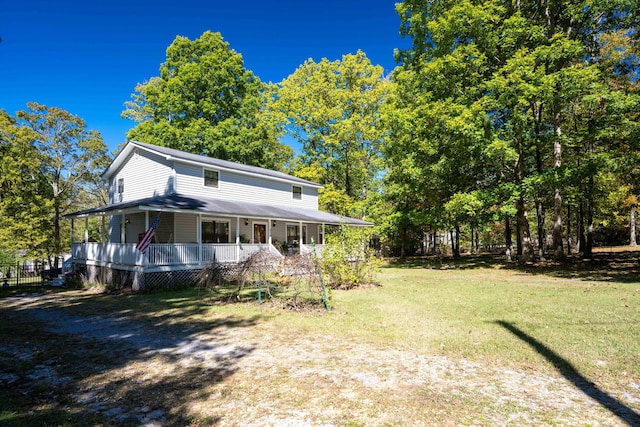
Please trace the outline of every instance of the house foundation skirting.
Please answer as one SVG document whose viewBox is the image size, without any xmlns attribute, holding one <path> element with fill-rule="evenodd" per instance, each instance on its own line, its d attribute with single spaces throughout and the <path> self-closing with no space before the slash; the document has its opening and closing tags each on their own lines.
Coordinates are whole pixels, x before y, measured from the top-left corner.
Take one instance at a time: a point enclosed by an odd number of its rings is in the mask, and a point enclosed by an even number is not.
<svg viewBox="0 0 640 427">
<path fill-rule="evenodd" d="M 137 292 L 151 292 L 159 290 L 179 288 L 195 284 L 200 269 L 174 270 L 146 272 L 141 269 L 125 270 L 107 266 L 96 265 L 76 264 L 75 271 L 83 275 L 83 279 L 89 284 L 100 284 L 112 289 L 131 289 Z"/>
</svg>

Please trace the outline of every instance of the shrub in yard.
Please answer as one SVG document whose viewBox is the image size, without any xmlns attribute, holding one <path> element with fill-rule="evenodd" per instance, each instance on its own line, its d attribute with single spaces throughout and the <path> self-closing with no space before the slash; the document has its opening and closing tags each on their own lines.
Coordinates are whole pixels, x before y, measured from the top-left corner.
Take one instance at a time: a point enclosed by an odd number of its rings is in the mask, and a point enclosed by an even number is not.
<svg viewBox="0 0 640 427">
<path fill-rule="evenodd" d="M 76 272 L 65 273 L 65 280 L 64 284 L 67 288 L 74 289 L 79 289 L 83 288 L 84 283 L 83 282 L 83 278 L 81 274 Z"/>
<path fill-rule="evenodd" d="M 337 232 L 326 236 L 324 248 L 319 260 L 320 266 L 327 279 L 328 285 L 334 288 L 351 288 L 366 284 L 372 284 L 376 268 L 379 266 L 379 262 L 369 244 L 372 230 L 341 225 Z"/>
</svg>

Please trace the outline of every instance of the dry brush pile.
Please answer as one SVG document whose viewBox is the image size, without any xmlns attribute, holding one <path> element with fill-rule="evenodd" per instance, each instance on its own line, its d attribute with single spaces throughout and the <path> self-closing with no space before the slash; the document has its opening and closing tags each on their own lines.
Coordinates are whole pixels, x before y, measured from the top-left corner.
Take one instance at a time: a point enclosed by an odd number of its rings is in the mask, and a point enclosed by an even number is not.
<svg viewBox="0 0 640 427">
<path fill-rule="evenodd" d="M 291 256 L 283 257 L 265 251 L 253 254 L 245 260 L 237 264 L 226 264 L 210 263 L 198 274 L 197 283 L 201 289 L 206 289 L 210 297 L 219 301 L 240 301 L 257 297 L 260 302 L 264 300 L 282 304 L 286 307 L 297 309 L 308 307 L 314 308 L 324 304 L 325 308 L 329 309 L 329 290 L 325 289 L 321 270 L 317 259 L 310 254 L 299 254 Z"/>
</svg>

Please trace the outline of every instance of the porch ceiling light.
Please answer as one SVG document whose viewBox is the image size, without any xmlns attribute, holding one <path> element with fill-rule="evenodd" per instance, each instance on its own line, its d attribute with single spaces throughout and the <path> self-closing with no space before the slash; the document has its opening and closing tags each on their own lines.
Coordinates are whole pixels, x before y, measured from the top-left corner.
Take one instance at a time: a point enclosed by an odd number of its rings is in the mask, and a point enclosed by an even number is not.
<svg viewBox="0 0 640 427">
<path fill-rule="evenodd" d="M 272 223 L 272 226 L 275 227 L 276 226 L 276 222 L 275 219 Z"/>
<path fill-rule="evenodd" d="M 246 227 L 247 226 L 249 225 L 249 220 L 247 219 L 246 218 L 244 222 Z"/>
</svg>

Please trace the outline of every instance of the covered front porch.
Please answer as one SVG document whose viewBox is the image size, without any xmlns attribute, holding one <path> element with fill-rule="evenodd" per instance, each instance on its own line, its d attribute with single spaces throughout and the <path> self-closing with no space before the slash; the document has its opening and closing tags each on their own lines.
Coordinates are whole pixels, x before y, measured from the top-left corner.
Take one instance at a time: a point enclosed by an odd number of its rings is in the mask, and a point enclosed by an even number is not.
<svg viewBox="0 0 640 427">
<path fill-rule="evenodd" d="M 321 253 L 325 235 L 343 223 L 364 227 L 370 223 L 314 210 L 207 199 L 197 199 L 173 194 L 81 211 L 70 215 L 72 225 L 72 250 L 73 262 L 88 265 L 105 266 L 111 268 L 152 272 L 182 269 L 200 269 L 209 262 L 226 263 L 239 263 L 258 251 L 267 251 L 280 257 L 298 253 Z M 155 222 L 156 230 L 149 246 L 142 251 L 136 246 L 144 234 Z"/>
<path fill-rule="evenodd" d="M 322 254 L 323 245 L 303 244 L 296 247 L 292 247 L 285 253 L 273 244 L 221 243 L 212 244 L 198 243 L 151 243 L 144 254 L 138 250 L 136 244 L 82 241 L 72 244 L 72 256 L 74 262 L 89 265 L 102 266 L 126 270 L 143 270 L 148 272 L 163 271 L 170 269 L 200 269 L 210 262 L 225 263 L 239 263 L 256 253 L 263 251 L 268 251 L 277 256 L 281 257 L 295 253 L 311 253 Z"/>
<path fill-rule="evenodd" d="M 336 215 L 316 210 L 203 198 L 172 194 L 113 204 L 81 211 L 68 215 L 71 220 L 72 261 L 77 270 L 87 275 L 89 283 L 112 283 L 118 286 L 129 284 L 135 289 L 147 289 L 161 282 L 171 283 L 191 281 L 196 273 L 209 263 L 240 263 L 257 252 L 266 251 L 278 257 L 301 253 L 322 253 L 325 236 L 342 224 L 357 226 L 371 226 L 368 222 Z M 157 227 L 149 245 L 142 250 L 137 244 L 154 223 Z"/>
</svg>

